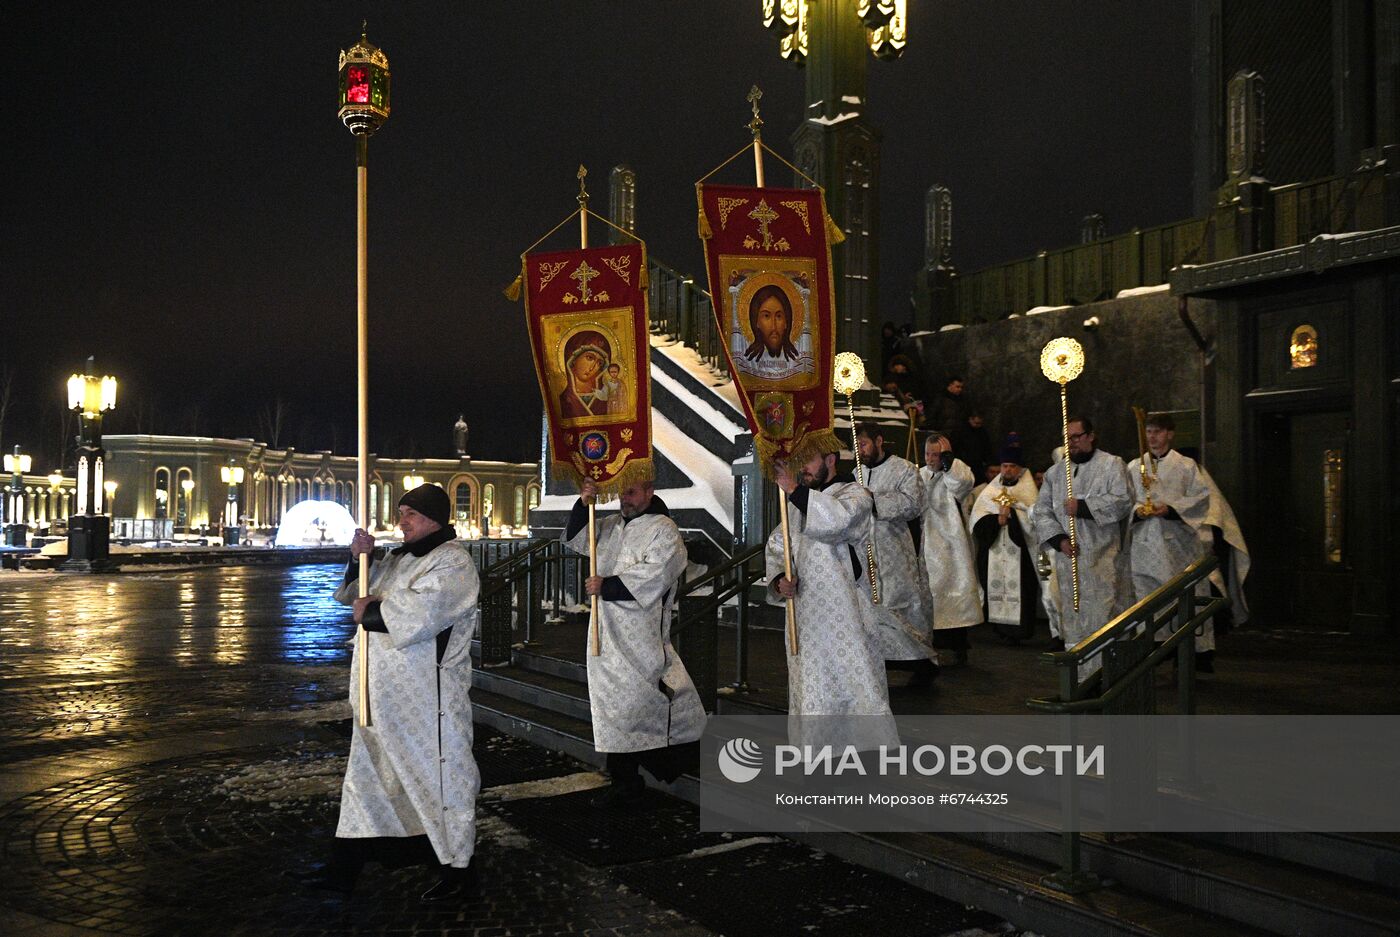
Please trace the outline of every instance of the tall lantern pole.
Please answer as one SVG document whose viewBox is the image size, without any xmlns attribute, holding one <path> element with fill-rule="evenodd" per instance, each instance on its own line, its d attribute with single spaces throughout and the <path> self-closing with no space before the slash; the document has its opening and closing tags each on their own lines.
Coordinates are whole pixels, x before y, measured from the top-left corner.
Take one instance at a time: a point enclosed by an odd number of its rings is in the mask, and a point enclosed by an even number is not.
<svg viewBox="0 0 1400 937">
<path fill-rule="evenodd" d="M 387 121 L 390 111 L 390 72 L 387 56 L 368 41 L 362 23 L 362 37 L 348 50 L 342 51 L 339 58 L 339 118 L 355 137 L 357 177 L 357 431 L 358 455 L 356 502 L 358 527 L 368 529 L 368 427 L 367 228 L 367 146 L 369 137 Z M 359 666 L 357 697 L 358 720 L 361 726 L 371 726 L 368 687 L 368 640 L 363 627 L 358 627 L 356 637 Z M 359 557 L 359 596 L 368 595 L 370 557 L 366 554 Z"/>
</svg>

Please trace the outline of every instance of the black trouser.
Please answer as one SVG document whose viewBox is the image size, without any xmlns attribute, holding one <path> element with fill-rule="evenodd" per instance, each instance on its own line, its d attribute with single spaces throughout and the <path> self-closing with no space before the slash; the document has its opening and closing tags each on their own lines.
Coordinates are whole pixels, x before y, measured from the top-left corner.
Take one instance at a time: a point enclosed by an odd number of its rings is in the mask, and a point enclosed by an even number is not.
<svg viewBox="0 0 1400 937">
<path fill-rule="evenodd" d="M 606 754 L 606 769 L 615 784 L 621 787 L 644 787 L 644 782 L 639 772 L 643 767 L 659 781 L 670 783 L 686 772 L 698 769 L 699 753 L 699 741 L 642 751 Z"/>
</svg>

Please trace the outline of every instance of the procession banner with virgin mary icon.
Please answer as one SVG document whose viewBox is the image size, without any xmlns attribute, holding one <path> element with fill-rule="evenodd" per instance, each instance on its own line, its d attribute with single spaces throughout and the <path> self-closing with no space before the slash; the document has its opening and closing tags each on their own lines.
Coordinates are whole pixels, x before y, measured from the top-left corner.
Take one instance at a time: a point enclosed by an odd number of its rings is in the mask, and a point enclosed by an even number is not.
<svg viewBox="0 0 1400 937">
<path fill-rule="evenodd" d="M 653 477 L 649 387 L 649 344 L 645 247 L 640 243 L 525 255 L 522 260 L 522 284 L 533 357 L 549 426 L 554 477 L 579 484 L 586 478 L 607 494 Z"/>
<path fill-rule="evenodd" d="M 774 459 L 801 462 L 814 454 L 840 451 L 840 444 L 833 431 L 832 374 L 835 317 L 831 275 L 830 243 L 842 237 L 828 217 L 820 189 L 783 189 L 697 184 L 700 236 L 703 241 L 715 316 L 735 383 L 755 440 L 755 449 L 764 472 L 772 476 Z"/>
</svg>

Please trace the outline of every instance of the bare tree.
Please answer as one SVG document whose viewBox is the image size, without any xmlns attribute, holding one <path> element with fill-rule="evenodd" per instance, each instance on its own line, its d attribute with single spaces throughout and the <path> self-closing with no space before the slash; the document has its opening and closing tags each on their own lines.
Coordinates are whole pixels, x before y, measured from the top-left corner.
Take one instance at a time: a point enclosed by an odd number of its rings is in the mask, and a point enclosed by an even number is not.
<svg viewBox="0 0 1400 937">
<path fill-rule="evenodd" d="M 259 433 L 272 449 L 280 449 L 283 429 L 288 416 L 288 408 L 284 399 L 279 396 L 270 404 L 265 404 L 258 416 Z"/>
<path fill-rule="evenodd" d="M 7 414 L 12 398 L 15 373 L 13 368 L 5 365 L 0 371 L 0 448 L 3 448 L 3 437 Z"/>
</svg>

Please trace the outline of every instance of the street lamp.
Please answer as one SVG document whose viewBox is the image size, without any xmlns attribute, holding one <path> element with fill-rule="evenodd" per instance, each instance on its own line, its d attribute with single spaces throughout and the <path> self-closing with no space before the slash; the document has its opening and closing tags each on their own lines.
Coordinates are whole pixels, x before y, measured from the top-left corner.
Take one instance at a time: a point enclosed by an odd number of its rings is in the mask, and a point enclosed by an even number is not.
<svg viewBox="0 0 1400 937">
<path fill-rule="evenodd" d="M 369 526 L 368 497 L 369 488 L 368 405 L 367 222 L 367 139 L 388 119 L 390 111 L 390 71 L 387 56 L 366 39 L 366 24 L 362 23 L 362 38 L 348 50 L 341 52 L 339 60 L 339 118 L 355 137 L 357 176 L 357 435 L 358 461 L 356 481 L 356 517 L 358 526 L 364 530 Z M 356 694 L 358 719 L 360 726 L 372 725 L 368 688 L 369 678 L 368 642 L 364 628 L 356 631 L 356 656 L 359 664 Z M 368 593 L 369 555 L 361 554 L 359 563 L 358 592 L 361 598 Z"/>
<path fill-rule="evenodd" d="M 238 510 L 237 487 L 244 481 L 245 469 L 230 462 L 228 465 L 220 466 L 220 477 L 224 484 L 228 486 L 223 525 L 223 541 L 225 545 L 237 545 L 241 539 L 241 529 L 238 523 Z"/>
<path fill-rule="evenodd" d="M 410 491 L 424 484 L 424 477 L 416 474 L 411 474 L 404 477 L 403 482 L 405 491 Z"/>
<path fill-rule="evenodd" d="M 118 482 L 114 480 L 108 480 L 103 483 L 103 488 L 107 498 L 106 502 L 107 506 L 105 513 L 110 515 L 114 513 L 114 506 L 115 494 L 118 487 Z"/>
<path fill-rule="evenodd" d="M 183 511 L 179 512 L 185 532 L 188 533 L 192 523 L 193 514 L 192 493 L 196 483 L 190 478 L 185 478 L 180 480 L 180 486 L 183 493 Z"/>
<path fill-rule="evenodd" d="M 12 546 L 26 546 L 27 523 L 22 476 L 30 471 L 32 466 L 32 459 L 30 455 L 21 453 L 20 445 L 15 445 L 13 454 L 4 455 L 4 469 L 12 474 L 9 489 L 9 504 L 6 512 L 5 543 Z"/>
<path fill-rule="evenodd" d="M 105 453 L 101 444 L 101 422 L 103 413 L 116 408 L 117 382 L 113 376 L 96 376 L 93 358 L 89 356 L 84 374 L 72 374 L 67 383 L 69 408 L 79 413 L 80 435 L 77 453 L 77 508 L 69 523 L 69 556 L 62 568 L 75 571 L 97 571 L 110 566 L 109 554 L 110 520 L 102 511 L 104 486 L 103 478 Z"/>
<path fill-rule="evenodd" d="M 49 530 L 51 534 L 62 517 L 61 506 L 61 489 L 63 477 L 60 471 L 56 470 L 47 476 L 50 486 L 49 505 Z"/>
</svg>

